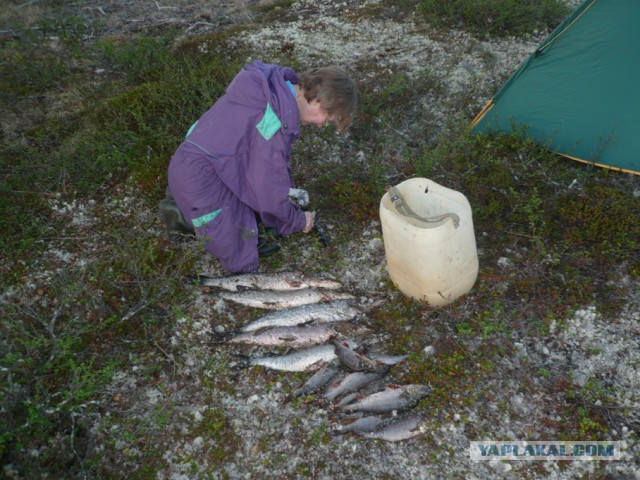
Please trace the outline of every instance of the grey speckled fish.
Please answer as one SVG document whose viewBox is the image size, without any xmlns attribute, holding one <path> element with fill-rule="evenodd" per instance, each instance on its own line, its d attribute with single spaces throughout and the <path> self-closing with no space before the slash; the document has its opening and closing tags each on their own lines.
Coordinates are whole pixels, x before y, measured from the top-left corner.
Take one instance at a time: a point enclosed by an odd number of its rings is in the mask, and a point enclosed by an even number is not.
<svg viewBox="0 0 640 480">
<path fill-rule="evenodd" d="M 375 372 L 386 367 L 384 364 L 370 359 L 351 348 L 343 342 L 339 340 L 332 340 L 335 350 L 337 356 L 344 367 L 352 371 L 358 371 Z"/>
<path fill-rule="evenodd" d="M 353 392 L 376 380 L 380 379 L 383 375 L 376 373 L 354 372 L 342 377 L 331 383 L 326 390 L 323 396 L 327 400 L 332 401 L 339 396 L 348 393 Z"/>
<path fill-rule="evenodd" d="M 326 303 L 317 303 L 301 305 L 297 307 L 290 308 L 269 313 L 251 322 L 240 329 L 241 332 L 247 332 L 256 330 L 267 327 L 282 327 L 299 325 L 309 323 L 339 322 L 349 320 L 355 317 L 360 311 L 356 308 L 350 305 L 348 301 L 344 300 L 337 300 Z"/>
<path fill-rule="evenodd" d="M 361 433 L 370 432 L 375 430 L 388 421 L 389 420 L 378 416 L 366 416 L 357 419 L 353 422 L 347 425 L 342 426 L 334 433 L 342 434 L 351 432 L 354 433 Z"/>
<path fill-rule="evenodd" d="M 282 310 L 302 305 L 342 299 L 351 299 L 355 298 L 351 295 L 330 290 L 323 290 L 311 289 L 291 291 L 257 290 L 251 290 L 239 292 L 218 292 L 219 297 L 230 301 L 250 307 L 274 310 Z"/>
<path fill-rule="evenodd" d="M 339 373 L 339 365 L 335 361 L 318 369 L 304 384 L 293 391 L 293 396 L 297 397 L 300 396 L 312 394 L 322 388 L 334 378 Z"/>
<path fill-rule="evenodd" d="M 287 371 L 305 371 L 325 363 L 329 363 L 337 358 L 335 354 L 333 346 L 329 344 L 322 345 L 295 351 L 291 353 L 283 355 L 273 355 L 262 357 L 245 357 L 245 367 L 249 367 L 259 365 L 276 370 Z"/>
<path fill-rule="evenodd" d="M 322 363 L 327 363 L 336 358 L 333 349 L 331 345 L 322 345 L 293 352 L 289 354 L 277 356 L 277 355 L 262 357 L 249 357 L 247 360 L 247 366 L 253 366 L 260 365 L 272 369 L 284 371 L 305 371 Z"/>
<path fill-rule="evenodd" d="M 366 327 L 347 322 L 342 323 L 325 323 L 314 325 L 309 325 L 267 328 L 254 331 L 240 333 L 229 339 L 226 343 L 237 344 L 242 344 L 268 346 L 274 347 L 279 346 L 288 346 L 298 348 L 324 343 L 337 336 L 341 337 L 361 334 L 369 331 Z"/>
<path fill-rule="evenodd" d="M 353 412 L 358 411 L 374 413 L 381 413 L 408 408 L 414 406 L 417 402 L 431 391 L 430 387 L 426 385 L 411 384 L 397 387 L 389 387 L 382 391 L 364 397 L 353 403 L 337 407 L 346 412 Z"/>
<path fill-rule="evenodd" d="M 404 417 L 399 417 L 383 423 L 371 431 L 354 431 L 365 438 L 380 439 L 391 442 L 406 440 L 415 437 L 424 433 L 425 429 L 422 423 L 422 417 L 419 415 L 408 415 Z"/>
<path fill-rule="evenodd" d="M 281 272 L 277 273 L 253 273 L 234 275 L 222 277 L 212 277 L 205 275 L 198 276 L 201 285 L 231 291 L 241 291 L 250 289 L 287 291 L 311 288 L 338 289 L 342 286 L 341 283 L 333 280 L 317 278 L 306 275 L 300 272 Z"/>
<path fill-rule="evenodd" d="M 409 356 L 408 354 L 400 355 L 391 355 L 383 353 L 368 353 L 367 356 L 370 359 L 379 363 L 382 363 L 386 365 L 394 365 L 406 360 Z"/>
</svg>

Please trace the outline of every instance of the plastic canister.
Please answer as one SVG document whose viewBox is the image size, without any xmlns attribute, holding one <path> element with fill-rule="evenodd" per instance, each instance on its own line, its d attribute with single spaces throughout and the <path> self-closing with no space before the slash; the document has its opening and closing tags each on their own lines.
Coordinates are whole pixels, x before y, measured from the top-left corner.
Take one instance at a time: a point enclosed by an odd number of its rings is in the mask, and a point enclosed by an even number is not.
<svg viewBox="0 0 640 480">
<path fill-rule="evenodd" d="M 425 178 L 414 178 L 405 181 L 387 191 L 380 202 L 380 215 L 388 272 L 398 289 L 406 295 L 434 306 L 444 306 L 470 291 L 476 280 L 479 267 L 471 210 L 468 200 L 463 194 Z"/>
</svg>

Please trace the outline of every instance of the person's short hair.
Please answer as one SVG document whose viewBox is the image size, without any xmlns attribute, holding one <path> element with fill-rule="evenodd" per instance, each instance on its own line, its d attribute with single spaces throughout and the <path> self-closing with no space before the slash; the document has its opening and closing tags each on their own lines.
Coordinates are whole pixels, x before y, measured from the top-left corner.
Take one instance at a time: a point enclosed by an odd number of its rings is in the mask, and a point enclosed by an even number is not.
<svg viewBox="0 0 640 480">
<path fill-rule="evenodd" d="M 352 122 L 356 107 L 357 97 L 355 84 L 346 71 L 340 67 L 333 65 L 324 67 L 311 69 L 300 75 L 300 85 L 304 92 L 305 99 L 309 102 L 316 99 L 320 101 L 321 107 L 334 117 L 339 131 L 344 132 Z"/>
</svg>

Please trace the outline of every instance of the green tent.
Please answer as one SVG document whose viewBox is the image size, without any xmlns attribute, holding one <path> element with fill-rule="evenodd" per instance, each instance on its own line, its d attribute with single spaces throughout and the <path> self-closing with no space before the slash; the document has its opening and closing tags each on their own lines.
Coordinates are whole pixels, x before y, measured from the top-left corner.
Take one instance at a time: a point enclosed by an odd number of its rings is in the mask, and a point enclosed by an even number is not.
<svg viewBox="0 0 640 480">
<path fill-rule="evenodd" d="M 609 168 L 640 174 L 640 0 L 587 0 L 582 3 L 536 50 L 517 70 L 471 124 L 471 133 L 507 132 L 524 127 L 526 134 L 552 150 L 573 159 Z"/>
</svg>

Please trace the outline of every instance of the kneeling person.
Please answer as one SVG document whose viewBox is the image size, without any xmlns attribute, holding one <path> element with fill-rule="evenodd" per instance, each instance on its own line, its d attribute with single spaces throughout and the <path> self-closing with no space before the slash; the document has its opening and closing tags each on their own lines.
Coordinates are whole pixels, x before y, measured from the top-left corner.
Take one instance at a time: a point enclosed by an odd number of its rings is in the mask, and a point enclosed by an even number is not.
<svg viewBox="0 0 640 480">
<path fill-rule="evenodd" d="M 356 92 L 354 83 L 343 69 L 333 66 L 312 69 L 298 76 L 293 69 L 256 61 L 245 66 L 232 81 L 226 92 L 191 128 L 170 162 L 168 174 L 169 185 L 167 198 L 161 202 L 160 209 L 170 234 L 175 239 L 193 230 L 205 242 L 206 250 L 221 262 L 224 268 L 233 273 L 252 272 L 258 270 L 258 258 L 275 252 L 279 248 L 269 237 L 269 233 L 284 236 L 297 232 L 310 233 L 314 224 L 314 214 L 303 210 L 289 196 L 293 186 L 289 161 L 293 142 L 299 137 L 299 125 L 314 125 L 321 127 L 330 122 L 336 123 L 339 131 L 347 130 L 352 120 L 356 103 Z"/>
</svg>

